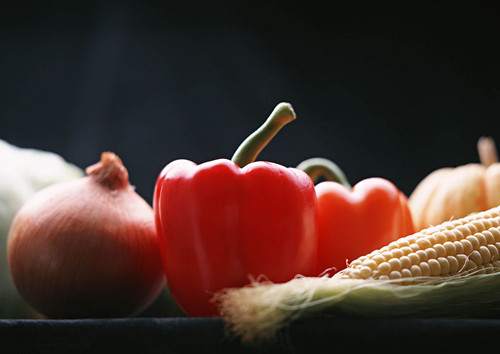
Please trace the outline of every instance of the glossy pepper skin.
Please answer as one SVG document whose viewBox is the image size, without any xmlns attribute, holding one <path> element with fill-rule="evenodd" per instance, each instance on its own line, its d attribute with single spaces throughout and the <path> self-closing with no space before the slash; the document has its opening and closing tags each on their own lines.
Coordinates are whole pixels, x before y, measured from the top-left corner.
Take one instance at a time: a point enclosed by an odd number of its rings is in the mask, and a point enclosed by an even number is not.
<svg viewBox="0 0 500 354">
<path fill-rule="evenodd" d="M 347 263 L 384 246 L 397 239 L 415 232 L 407 198 L 393 183 L 385 179 L 376 177 L 364 179 L 351 188 L 341 170 L 337 168 L 332 173 L 332 162 L 325 159 L 310 159 L 297 166 L 308 173 L 314 181 L 321 175 L 325 175 L 328 180 L 318 183 L 315 188 L 318 200 L 318 252 L 316 270 L 317 275 L 326 271 L 330 274 L 345 268 Z M 318 172 L 319 166 L 323 167 L 330 165 L 322 171 Z"/>
<path fill-rule="evenodd" d="M 225 288 L 244 286 L 253 278 L 264 277 L 274 282 L 285 282 L 297 275 L 312 275 L 315 267 L 316 253 L 318 204 L 313 182 L 305 172 L 294 168 L 286 168 L 275 163 L 259 161 L 247 163 L 233 156 L 233 160 L 219 159 L 198 165 L 188 160 L 176 160 L 167 165 L 159 175 L 155 188 L 154 205 L 157 227 L 168 286 L 173 297 L 181 309 L 189 316 L 205 317 L 217 315 L 217 308 L 210 300 L 214 293 Z"/>
</svg>

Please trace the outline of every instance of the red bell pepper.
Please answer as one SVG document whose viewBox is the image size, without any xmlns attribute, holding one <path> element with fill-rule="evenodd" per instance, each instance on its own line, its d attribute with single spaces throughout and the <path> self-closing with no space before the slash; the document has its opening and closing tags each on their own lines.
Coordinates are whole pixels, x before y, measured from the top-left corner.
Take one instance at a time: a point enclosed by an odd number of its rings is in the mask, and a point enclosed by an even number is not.
<svg viewBox="0 0 500 354">
<path fill-rule="evenodd" d="M 282 103 L 278 105 L 263 126 L 245 140 L 231 159 L 219 159 L 198 165 L 188 160 L 176 160 L 167 165 L 160 174 L 156 183 L 153 203 L 168 286 L 173 297 L 182 310 L 190 316 L 213 316 L 217 314 L 215 305 L 210 300 L 214 293 L 225 288 L 244 286 L 253 278 L 263 276 L 273 282 L 286 282 L 298 274 L 311 275 L 314 270 L 317 248 L 317 212 L 318 206 L 313 182 L 305 172 L 294 168 L 287 168 L 271 162 L 253 162 L 261 150 L 283 126 L 296 117 L 290 105 Z"/>
<path fill-rule="evenodd" d="M 406 196 L 391 182 L 382 178 L 367 178 L 356 184 L 352 189 L 341 169 L 335 164 L 327 159 L 313 158 L 303 162 L 296 167 L 308 173 L 315 184 L 321 176 L 327 180 L 317 183 L 315 187 L 318 199 L 319 231 L 317 265 L 316 272 L 319 274 L 323 272 L 338 271 L 345 268 L 348 262 L 382 247 L 399 238 L 415 232 Z"/>
</svg>

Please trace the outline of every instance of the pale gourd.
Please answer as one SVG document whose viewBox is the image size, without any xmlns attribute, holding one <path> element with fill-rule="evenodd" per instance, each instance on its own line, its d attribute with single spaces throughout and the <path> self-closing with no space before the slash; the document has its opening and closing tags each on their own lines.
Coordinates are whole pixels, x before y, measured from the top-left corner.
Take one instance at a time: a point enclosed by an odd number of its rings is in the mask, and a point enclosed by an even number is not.
<svg viewBox="0 0 500 354">
<path fill-rule="evenodd" d="M 18 147 L 0 139 L 0 318 L 26 318 L 35 315 L 19 294 L 12 281 L 7 260 L 6 247 L 8 232 L 13 219 L 19 208 L 36 192 L 47 186 L 57 182 L 82 177 L 84 173 L 82 169 L 66 161 L 56 153 L 34 149 Z"/>
<path fill-rule="evenodd" d="M 471 163 L 455 167 L 449 167 L 437 169 L 424 178 L 416 187 L 409 197 L 409 204 L 415 227 L 418 230 L 447 221 L 464 217 L 474 212 L 480 212 L 500 205 L 500 166 L 494 141 L 489 137 L 481 137 L 477 145 L 480 163 Z"/>
</svg>

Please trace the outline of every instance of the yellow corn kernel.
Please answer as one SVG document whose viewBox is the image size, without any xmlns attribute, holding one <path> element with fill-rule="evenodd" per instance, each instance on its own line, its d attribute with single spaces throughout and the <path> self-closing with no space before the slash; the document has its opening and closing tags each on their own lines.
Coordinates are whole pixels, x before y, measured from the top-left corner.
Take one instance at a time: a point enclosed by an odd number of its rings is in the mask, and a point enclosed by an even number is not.
<svg viewBox="0 0 500 354">
<path fill-rule="evenodd" d="M 449 270 L 450 274 L 454 274 L 458 272 L 460 270 L 460 266 L 457 257 L 452 256 L 448 256 L 447 258 L 449 266 Z"/>
<path fill-rule="evenodd" d="M 409 257 L 407 256 L 402 256 L 400 259 L 401 265 L 403 270 L 405 269 L 409 269 L 411 267 L 412 263 Z"/>
<path fill-rule="evenodd" d="M 415 253 L 411 253 L 406 257 L 408 257 L 411 263 L 411 265 L 416 265 L 420 263 L 421 261 L 419 256 Z"/>
<path fill-rule="evenodd" d="M 436 252 L 438 257 L 442 257 L 447 255 L 445 245 L 444 247 L 443 243 L 438 243 L 433 246 L 433 248 Z"/>
<path fill-rule="evenodd" d="M 451 256 L 456 254 L 457 252 L 455 245 L 451 242 L 450 241 L 446 241 L 443 245 L 443 247 L 445 250 L 445 255 L 449 255 Z"/>
</svg>

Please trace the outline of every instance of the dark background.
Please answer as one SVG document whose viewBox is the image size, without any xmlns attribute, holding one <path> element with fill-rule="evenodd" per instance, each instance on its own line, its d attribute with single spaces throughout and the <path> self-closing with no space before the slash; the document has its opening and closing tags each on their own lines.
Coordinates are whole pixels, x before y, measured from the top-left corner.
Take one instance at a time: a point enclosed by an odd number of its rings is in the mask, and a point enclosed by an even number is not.
<svg viewBox="0 0 500 354">
<path fill-rule="evenodd" d="M 52 151 L 83 168 L 97 161 L 102 151 L 111 150 L 121 157 L 138 192 L 150 203 L 156 176 L 166 164 L 174 159 L 185 158 L 199 163 L 221 157 L 230 158 L 241 141 L 264 121 L 277 103 L 284 101 L 292 103 L 298 119 L 285 127 L 259 157 L 292 167 L 308 157 L 321 156 L 337 161 L 353 184 L 367 177 L 378 176 L 390 179 L 408 195 L 422 178 L 437 168 L 477 162 L 476 141 L 483 134 L 499 139 L 500 88 L 499 13 L 487 2 L 467 2 L 468 6 L 447 2 L 403 2 L 399 5 L 381 5 L 377 2 L 325 2 L 225 1 L 125 1 L 2 1 L 0 11 L 0 137 L 15 145 Z"/>
</svg>

